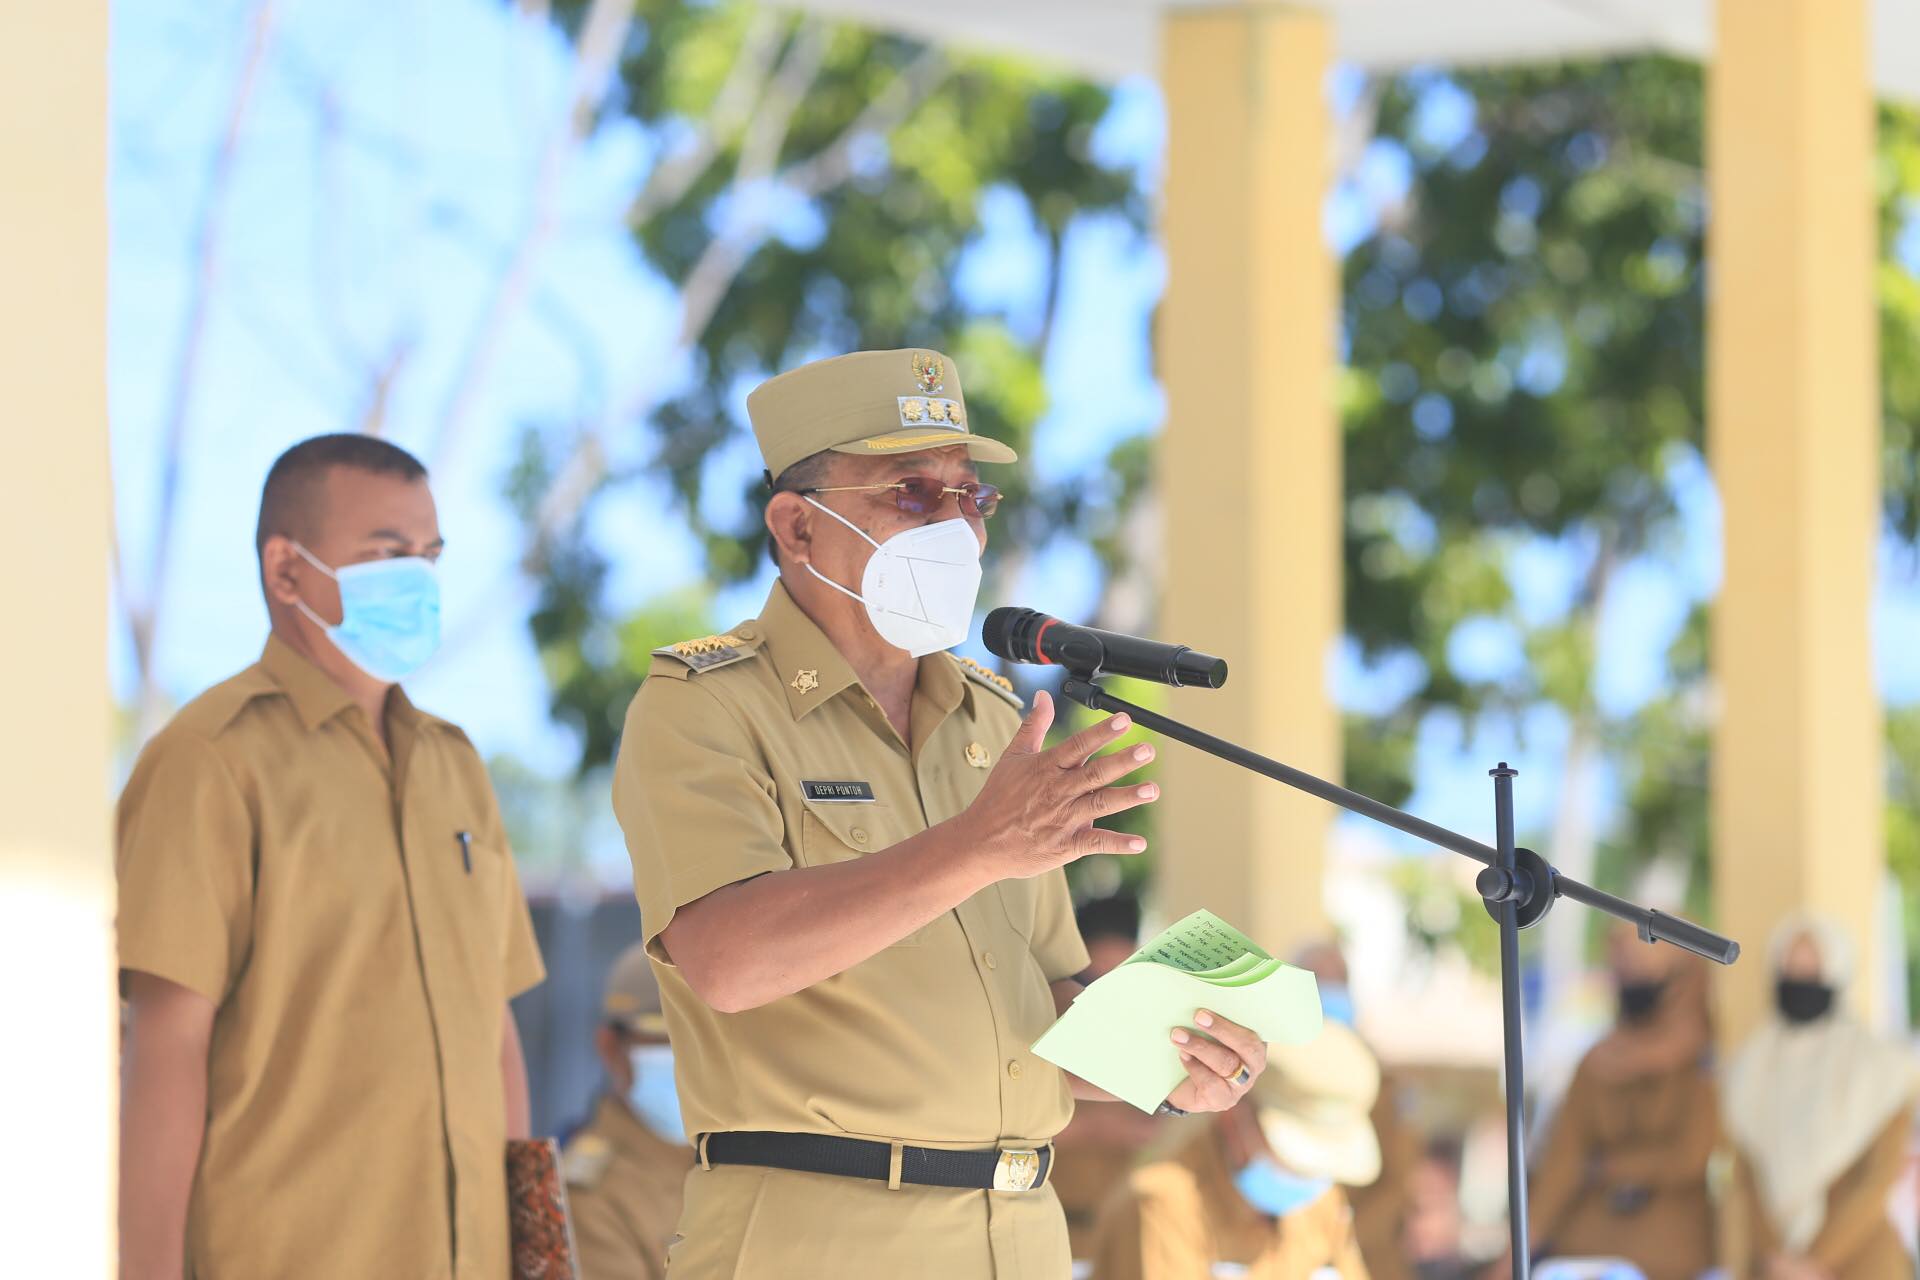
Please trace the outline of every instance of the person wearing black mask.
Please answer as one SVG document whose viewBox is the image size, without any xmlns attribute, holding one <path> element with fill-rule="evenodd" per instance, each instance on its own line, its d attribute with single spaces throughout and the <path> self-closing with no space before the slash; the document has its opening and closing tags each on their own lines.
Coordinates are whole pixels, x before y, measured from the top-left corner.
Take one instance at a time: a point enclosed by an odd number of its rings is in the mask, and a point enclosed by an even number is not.
<svg viewBox="0 0 1920 1280">
<path fill-rule="evenodd" d="M 1532 1178 L 1530 1233 L 1536 1257 L 1617 1257 L 1633 1263 L 1651 1280 L 1692 1280 L 1713 1266 L 1714 1234 L 1706 1171 L 1719 1137 L 1715 1088 L 1710 1069 L 1711 1030 L 1704 970 L 1697 959 L 1675 948 L 1642 943 L 1630 927 L 1620 926 L 1608 938 L 1609 965 L 1619 1005 L 1615 1027 L 1587 1053 L 1575 1073 Z"/>
<path fill-rule="evenodd" d="M 1842 999 L 1852 970 L 1852 947 L 1845 933 L 1831 920 L 1797 912 L 1776 931 L 1770 955 L 1777 988 L 1774 1014 L 1741 1049 L 1729 1069 L 1725 1093 L 1725 1120 L 1735 1151 L 1728 1233 L 1728 1274 L 1736 1280 L 1874 1280 L 1914 1273 L 1887 1211 L 1888 1196 L 1903 1171 L 1915 1089 L 1914 1066 L 1905 1048 L 1874 1035 L 1845 1010 Z"/>
</svg>

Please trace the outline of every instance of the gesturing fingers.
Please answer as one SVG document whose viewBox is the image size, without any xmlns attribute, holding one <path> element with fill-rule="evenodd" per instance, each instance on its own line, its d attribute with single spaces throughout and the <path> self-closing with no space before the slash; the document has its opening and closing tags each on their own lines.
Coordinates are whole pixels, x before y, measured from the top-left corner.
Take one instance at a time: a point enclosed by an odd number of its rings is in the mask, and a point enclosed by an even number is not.
<svg viewBox="0 0 1920 1280">
<path fill-rule="evenodd" d="M 1080 829 L 1076 834 L 1074 845 L 1074 856 L 1079 857 L 1101 854 L 1130 855 L 1143 852 L 1146 847 L 1146 840 L 1142 837 L 1097 827 L 1088 826 Z"/>
<path fill-rule="evenodd" d="M 1053 704 L 1050 696 L 1044 689 L 1036 693 L 1032 705 L 1007 748 L 1007 754 L 1033 754 L 1043 749 L 1045 736 L 1052 723 L 1054 716 Z"/>
<path fill-rule="evenodd" d="M 1071 818 L 1077 824 L 1089 824 L 1100 819 L 1157 800 L 1159 793 L 1158 784 L 1148 783 L 1136 786 L 1132 785 L 1106 787 L 1083 794 L 1074 803 L 1070 811 Z"/>
<path fill-rule="evenodd" d="M 1141 768 L 1154 758 L 1154 750 L 1149 744 L 1141 743 L 1131 747 L 1092 757 L 1080 766 L 1079 773 L 1089 790 L 1106 786 Z"/>
<path fill-rule="evenodd" d="M 1084 764 L 1101 748 L 1111 743 L 1116 736 L 1131 727 L 1131 718 L 1123 713 L 1084 729 L 1051 749 L 1051 757 L 1062 769 L 1074 769 Z"/>
</svg>

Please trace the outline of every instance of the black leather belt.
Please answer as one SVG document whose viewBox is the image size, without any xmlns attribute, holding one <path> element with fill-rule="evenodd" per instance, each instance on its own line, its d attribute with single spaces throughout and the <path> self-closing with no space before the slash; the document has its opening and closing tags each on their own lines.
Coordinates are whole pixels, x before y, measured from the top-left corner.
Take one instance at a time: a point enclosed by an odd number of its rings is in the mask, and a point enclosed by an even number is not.
<svg viewBox="0 0 1920 1280">
<path fill-rule="evenodd" d="M 1043 1186 L 1051 1166 L 1052 1147 L 973 1150 L 941 1150 L 836 1136 L 772 1132 L 731 1131 L 701 1135 L 696 1147 L 704 1165 L 735 1164 L 920 1185 L 998 1191 L 1027 1191 Z M 896 1150 L 900 1156 L 897 1170 L 893 1160 Z"/>
</svg>

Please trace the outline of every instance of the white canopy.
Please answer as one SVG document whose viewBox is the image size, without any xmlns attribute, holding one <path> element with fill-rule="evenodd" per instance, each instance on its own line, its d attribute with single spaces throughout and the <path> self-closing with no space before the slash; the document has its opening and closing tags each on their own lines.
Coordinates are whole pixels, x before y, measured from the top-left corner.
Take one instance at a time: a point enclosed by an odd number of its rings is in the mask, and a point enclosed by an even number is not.
<svg viewBox="0 0 1920 1280">
<path fill-rule="evenodd" d="M 1324 10 L 1334 17 L 1339 58 L 1362 66 L 1390 70 L 1421 64 L 1475 66 L 1645 51 L 1662 51 L 1703 60 L 1712 54 L 1713 0 L 1298 0 L 1299 7 Z M 1104 80 L 1158 73 L 1158 25 L 1163 10 L 1220 0 L 967 0 L 949 5 L 915 0 L 780 0 L 791 5 L 941 42 L 1025 53 Z M 1872 62 L 1875 85 L 1887 97 L 1920 102 L 1920 0 L 1874 0 Z"/>
</svg>

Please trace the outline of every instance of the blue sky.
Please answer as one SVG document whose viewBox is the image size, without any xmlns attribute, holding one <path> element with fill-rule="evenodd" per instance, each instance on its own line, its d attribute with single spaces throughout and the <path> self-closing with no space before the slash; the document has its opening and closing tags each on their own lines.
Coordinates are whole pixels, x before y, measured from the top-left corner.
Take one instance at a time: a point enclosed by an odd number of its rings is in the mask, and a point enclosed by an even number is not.
<svg viewBox="0 0 1920 1280">
<path fill-rule="evenodd" d="M 611 403 L 672 389 L 672 294 L 636 256 L 621 217 L 651 158 L 646 137 L 621 122 L 603 128 L 577 152 L 558 187 L 558 233 L 541 263 L 533 305 L 512 323 L 463 433 L 443 452 L 434 445 L 475 316 L 529 214 L 525 190 L 542 142 L 563 109 L 570 68 L 563 43 L 497 0 L 299 0 L 283 7 L 223 209 L 219 277 L 186 431 L 179 520 L 171 549 L 156 664 L 165 689 L 182 700 L 249 662 L 265 635 L 250 546 L 259 483 L 274 455 L 298 438 L 354 425 L 374 364 L 404 350 L 388 434 L 432 459 L 444 533 L 448 650 L 411 686 L 420 702 L 465 724 L 484 753 L 509 752 L 546 773 L 571 765 L 571 739 L 546 718 L 543 680 L 523 624 L 531 592 L 512 574 L 520 527 L 499 492 L 520 424 L 591 417 Z M 163 431 L 192 276 L 190 248 L 215 140 L 232 94 L 250 6 L 225 0 L 114 6 L 111 396 L 118 525 L 131 581 L 151 581 Z M 1051 478 L 1085 474 L 1120 436 L 1156 431 L 1165 403 L 1151 372 L 1148 324 L 1166 269 L 1122 224 L 1090 220 L 1069 236 L 1062 310 L 1045 370 L 1052 402 L 1027 463 Z M 1711 595 L 1719 576 L 1718 514 L 1710 479 L 1697 459 L 1679 459 L 1667 476 L 1684 515 L 1678 544 L 1625 570 L 1603 618 L 1598 692 L 1607 711 L 1626 716 L 1658 691 L 1664 650 L 1694 601 Z M 1445 824 L 1485 826 L 1487 764 L 1503 755 L 1521 767 L 1522 825 L 1546 820 L 1564 724 L 1545 710 L 1518 726 L 1489 723 L 1471 744 L 1442 718 L 1421 734 L 1415 810 Z M 698 559 L 685 530 L 644 499 L 599 505 L 592 530 L 617 555 L 609 591 L 616 609 L 698 577 Z M 959 273 L 969 299 L 1021 322 L 1037 314 L 1041 250 L 1017 199 L 991 194 L 980 209 L 981 238 Z M 1880 682 L 1892 702 L 1920 701 L 1920 655 L 1893 638 L 1920 632 L 1920 588 L 1889 549 L 1876 625 Z M 1124 83 L 1095 141 L 1099 152 L 1157 184 L 1165 122 L 1153 84 Z M 1380 143 L 1328 203 L 1327 235 L 1338 248 L 1353 244 L 1409 177 L 1405 154 Z M 1511 572 L 1524 617 L 1538 623 L 1563 612 L 1580 562 L 1578 546 L 1536 543 L 1515 547 Z M 1041 549 L 1017 599 L 1072 618 L 1092 608 L 1091 557 L 1064 543 Z M 1462 630 L 1450 656 L 1462 670 L 1495 674 L 1519 660 L 1517 634 L 1494 621 Z M 1358 710 L 1388 704 L 1403 672 L 1366 670 L 1343 651 L 1330 674 L 1342 701 Z M 1422 106 L 1422 128 L 1441 140 L 1471 128 L 1471 102 L 1439 80 Z M 717 624 L 756 612 L 764 583 L 723 594 Z M 116 686 L 130 693 L 133 666 L 123 627 L 114 632 Z M 716 466 L 758 469 L 745 439 Z M 1357 79 L 1342 73 L 1329 88 L 1337 104 L 1351 99 Z M 1920 264 L 1919 229 L 1903 242 L 1910 263 Z"/>
</svg>

